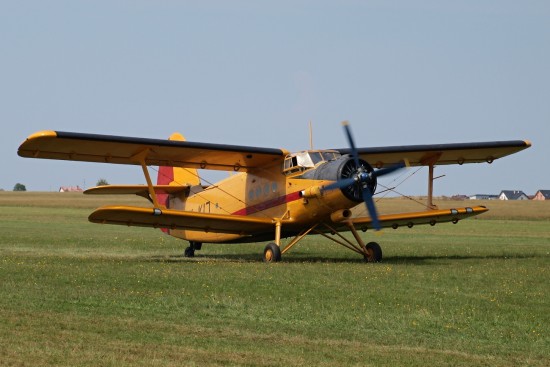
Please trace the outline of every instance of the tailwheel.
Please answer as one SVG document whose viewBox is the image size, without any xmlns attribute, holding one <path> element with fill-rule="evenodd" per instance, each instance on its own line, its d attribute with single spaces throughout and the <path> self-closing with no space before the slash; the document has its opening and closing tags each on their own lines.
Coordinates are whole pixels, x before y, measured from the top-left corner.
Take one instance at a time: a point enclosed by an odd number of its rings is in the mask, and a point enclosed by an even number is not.
<svg viewBox="0 0 550 367">
<path fill-rule="evenodd" d="M 365 261 L 370 263 L 371 262 L 380 262 L 382 259 L 382 250 L 379 244 L 375 242 L 370 242 L 365 246 L 367 253 L 365 256 Z"/>
<path fill-rule="evenodd" d="M 202 243 L 193 241 L 191 241 L 189 242 L 190 246 L 185 249 L 184 253 L 184 257 L 190 257 L 190 258 L 194 257 L 195 253 L 195 250 L 201 250 L 202 246 Z"/>
<path fill-rule="evenodd" d="M 188 257 L 190 258 L 194 257 L 195 249 L 191 246 L 190 246 L 186 248 L 184 252 L 184 257 Z"/>
<path fill-rule="evenodd" d="M 268 263 L 273 262 L 279 262 L 281 259 L 281 251 L 279 247 L 274 243 L 268 243 L 264 250 L 263 261 Z"/>
</svg>

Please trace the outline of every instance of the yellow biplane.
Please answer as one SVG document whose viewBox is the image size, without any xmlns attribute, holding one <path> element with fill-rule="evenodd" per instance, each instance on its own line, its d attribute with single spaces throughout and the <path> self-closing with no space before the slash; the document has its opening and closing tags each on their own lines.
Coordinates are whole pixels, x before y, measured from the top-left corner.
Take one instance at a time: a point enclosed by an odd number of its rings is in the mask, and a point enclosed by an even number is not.
<svg viewBox="0 0 550 367">
<path fill-rule="evenodd" d="M 433 169 L 435 165 L 493 162 L 494 160 L 530 147 L 530 142 L 521 140 L 469 143 L 356 148 L 348 123 L 343 124 L 350 147 L 344 149 L 310 150 L 290 154 L 287 150 L 193 142 L 186 141 L 180 134 L 174 134 L 167 140 L 89 134 L 55 131 L 41 131 L 30 136 L 19 147 L 18 154 L 23 157 L 135 165 L 141 165 L 147 185 L 112 185 L 96 187 L 86 190 L 85 194 L 133 194 L 142 196 L 150 201 L 152 206 L 144 207 L 112 205 L 98 208 L 89 217 L 90 222 L 159 228 L 170 235 L 189 241 L 185 256 L 192 257 L 203 243 L 237 243 L 269 241 L 263 252 L 264 262 L 275 262 L 308 234 L 318 234 L 324 236 L 364 257 L 367 262 L 379 262 L 382 258 L 382 250 L 376 242 L 364 243 L 359 231 L 448 222 L 456 223 L 460 220 L 488 211 L 485 206 L 477 206 L 449 209 L 437 209 L 432 203 L 433 181 Z M 373 199 L 379 177 L 391 173 L 406 166 L 429 166 L 428 193 L 428 210 L 388 215 L 378 215 Z M 202 185 L 197 169 L 230 171 L 236 173 L 213 185 Z M 354 217 L 350 209 L 365 201 L 369 217 Z M 157 183 L 153 184 L 147 166 L 159 166 Z M 354 241 L 340 233 L 351 230 Z M 281 238 L 292 238 L 283 246 Z"/>
</svg>

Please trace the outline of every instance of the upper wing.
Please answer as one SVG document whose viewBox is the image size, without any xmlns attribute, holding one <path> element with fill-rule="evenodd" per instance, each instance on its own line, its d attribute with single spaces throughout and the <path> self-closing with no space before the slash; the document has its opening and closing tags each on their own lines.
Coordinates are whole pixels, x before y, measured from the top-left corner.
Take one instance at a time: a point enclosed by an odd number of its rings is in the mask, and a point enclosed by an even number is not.
<svg viewBox="0 0 550 367">
<path fill-rule="evenodd" d="M 177 229 L 243 235 L 251 235 L 259 232 L 274 231 L 275 226 L 273 220 L 269 218 L 203 213 L 166 209 L 161 209 L 126 206 L 105 206 L 95 210 L 89 217 L 89 221 L 96 223 L 118 224 L 122 225 Z"/>
<path fill-rule="evenodd" d="M 531 146 L 530 141 L 517 140 L 512 141 L 501 141 L 446 144 L 421 145 L 362 148 L 357 149 L 361 158 L 378 168 L 399 163 L 406 159 L 408 160 L 411 166 L 457 164 L 486 162 L 490 163 L 496 159 L 518 152 Z M 336 149 L 343 154 L 350 154 L 352 149 Z"/>
<path fill-rule="evenodd" d="M 53 131 L 41 131 L 30 136 L 19 147 L 18 154 L 23 157 L 123 164 L 140 164 L 138 157 L 144 156 L 146 165 L 180 167 L 235 171 L 245 171 L 283 161 L 286 150 L 254 147 L 155 139 Z"/>
<path fill-rule="evenodd" d="M 489 210 L 483 206 L 476 206 L 474 207 L 469 207 L 453 209 L 445 209 L 406 213 L 383 215 L 378 216 L 381 228 L 392 228 L 396 229 L 403 226 L 412 227 L 415 225 L 423 225 L 427 224 L 434 225 L 438 223 L 451 222 L 455 223 L 462 219 L 477 215 Z M 349 219 L 357 229 L 365 230 L 368 229 L 372 229 L 372 220 L 368 217 L 358 217 Z"/>
</svg>

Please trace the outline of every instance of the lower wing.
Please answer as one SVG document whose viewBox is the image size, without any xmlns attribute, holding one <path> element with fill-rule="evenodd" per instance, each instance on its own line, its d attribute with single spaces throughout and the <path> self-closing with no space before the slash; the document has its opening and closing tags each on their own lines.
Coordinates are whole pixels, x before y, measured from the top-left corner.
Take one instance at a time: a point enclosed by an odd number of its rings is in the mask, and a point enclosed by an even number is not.
<svg viewBox="0 0 550 367">
<path fill-rule="evenodd" d="M 129 206 L 104 206 L 95 210 L 88 218 L 90 222 L 106 224 L 117 224 L 122 225 L 199 231 L 243 235 L 252 235 L 258 233 L 269 231 L 274 231 L 275 225 L 273 219 L 244 216 L 203 213 L 177 210 L 139 207 Z"/>
<path fill-rule="evenodd" d="M 454 209 L 445 209 L 406 213 L 383 215 L 379 216 L 379 220 L 381 228 L 391 228 L 396 229 L 399 227 L 406 226 L 410 228 L 416 225 L 424 225 L 428 224 L 433 225 L 440 223 L 451 222 L 456 223 L 460 220 L 486 212 L 488 209 L 484 206 L 476 206 Z M 373 228 L 371 218 L 367 217 L 350 218 L 349 220 L 356 229 L 365 230 Z"/>
</svg>

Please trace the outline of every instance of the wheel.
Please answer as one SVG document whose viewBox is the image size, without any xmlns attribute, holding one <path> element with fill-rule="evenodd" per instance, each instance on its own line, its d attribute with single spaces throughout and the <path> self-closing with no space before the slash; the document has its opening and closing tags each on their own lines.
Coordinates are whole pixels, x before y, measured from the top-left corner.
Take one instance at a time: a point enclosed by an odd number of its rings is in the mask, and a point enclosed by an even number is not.
<svg viewBox="0 0 550 367">
<path fill-rule="evenodd" d="M 375 242 L 371 242 L 366 245 L 367 254 L 365 257 L 365 261 L 368 262 L 380 262 L 382 259 L 382 250 L 379 244 Z"/>
<path fill-rule="evenodd" d="M 186 248 L 184 252 L 184 256 L 187 257 L 191 258 L 195 256 L 194 255 L 195 249 L 191 246 L 190 246 Z"/>
<path fill-rule="evenodd" d="M 281 252 L 279 246 L 278 246 L 274 243 L 270 243 L 265 247 L 264 252 L 263 261 L 266 262 L 279 262 L 281 259 Z"/>
</svg>

